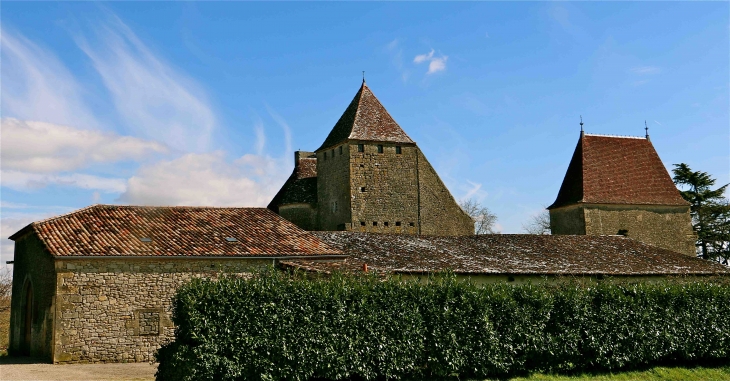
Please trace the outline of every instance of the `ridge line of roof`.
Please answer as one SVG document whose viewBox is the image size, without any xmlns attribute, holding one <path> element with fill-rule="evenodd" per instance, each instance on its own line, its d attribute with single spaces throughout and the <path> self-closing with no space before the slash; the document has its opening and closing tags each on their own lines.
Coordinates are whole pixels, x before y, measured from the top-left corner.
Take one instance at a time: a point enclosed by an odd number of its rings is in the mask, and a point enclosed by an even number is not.
<svg viewBox="0 0 730 381">
<path fill-rule="evenodd" d="M 645 137 L 637 136 L 617 135 L 603 134 L 593 134 L 585 133 L 585 136 L 606 137 L 619 138 L 632 139 L 647 140 Z"/>
</svg>

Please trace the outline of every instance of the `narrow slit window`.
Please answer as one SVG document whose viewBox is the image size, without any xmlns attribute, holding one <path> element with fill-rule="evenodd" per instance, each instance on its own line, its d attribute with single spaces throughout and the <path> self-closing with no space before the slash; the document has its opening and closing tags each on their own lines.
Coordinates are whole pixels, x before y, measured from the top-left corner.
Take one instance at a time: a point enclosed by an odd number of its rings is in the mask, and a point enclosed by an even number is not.
<svg viewBox="0 0 730 381">
<path fill-rule="evenodd" d="M 379 153 L 383 153 L 383 145 L 378 145 L 377 148 L 377 152 Z"/>
<path fill-rule="evenodd" d="M 331 153 L 331 154 L 334 159 L 335 155 L 335 150 L 333 149 L 332 148 Z"/>
<path fill-rule="evenodd" d="M 328 159 L 327 158 L 327 152 L 324 152 L 324 160 Z"/>
<path fill-rule="evenodd" d="M 364 152 L 364 144 L 359 144 L 357 145 L 358 147 L 358 152 Z"/>
<path fill-rule="evenodd" d="M 343 153 L 343 148 L 341 145 L 339 148 L 339 154 L 342 155 Z"/>
<path fill-rule="evenodd" d="M 402 147 L 400 146 L 396 146 L 396 154 L 402 154 Z"/>
<path fill-rule="evenodd" d="M 377 221 L 374 221 L 373 224 L 373 226 L 377 226 L 378 225 Z"/>
</svg>

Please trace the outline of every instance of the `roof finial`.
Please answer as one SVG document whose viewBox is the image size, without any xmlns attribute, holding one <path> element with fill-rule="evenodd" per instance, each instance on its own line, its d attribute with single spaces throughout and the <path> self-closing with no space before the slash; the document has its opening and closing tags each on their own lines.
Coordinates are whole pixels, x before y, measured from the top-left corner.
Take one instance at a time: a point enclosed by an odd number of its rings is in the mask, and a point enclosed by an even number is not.
<svg viewBox="0 0 730 381">
<path fill-rule="evenodd" d="M 582 114 L 580 117 L 580 125 L 581 129 L 580 133 L 581 139 L 584 135 L 584 131 L 583 126 L 584 124 L 582 120 Z"/>
<path fill-rule="evenodd" d="M 365 71 L 362 71 L 363 79 L 363 85 L 365 82 Z"/>
<path fill-rule="evenodd" d="M 646 120 L 645 121 L 645 130 L 646 132 L 645 137 L 647 140 L 651 140 L 650 139 L 648 132 L 648 126 Z"/>
</svg>

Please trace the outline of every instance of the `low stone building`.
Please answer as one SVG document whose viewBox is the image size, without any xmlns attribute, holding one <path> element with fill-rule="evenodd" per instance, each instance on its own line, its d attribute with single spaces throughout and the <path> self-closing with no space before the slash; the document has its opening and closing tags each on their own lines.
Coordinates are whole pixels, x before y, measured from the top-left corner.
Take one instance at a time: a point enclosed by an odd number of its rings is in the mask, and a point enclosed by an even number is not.
<svg viewBox="0 0 730 381">
<path fill-rule="evenodd" d="M 582 132 L 555 202 L 548 207 L 552 234 L 609 235 L 623 235 L 639 241 L 695 257 L 695 245 L 696 237 L 692 229 L 689 203 L 682 198 L 647 135 L 643 137 L 628 137 L 586 134 Z"/>
<path fill-rule="evenodd" d="M 468 278 L 477 283 L 508 282 L 538 282 L 559 277 L 579 277 L 599 280 L 608 277 L 650 281 L 675 276 L 687 277 L 730 276 L 730 268 L 715 262 L 692 257 L 621 236 L 556 235 L 499 234 L 464 236 L 417 236 L 346 232 L 313 232 L 320 240 L 350 255 L 342 261 L 321 261 L 304 258 L 280 261 L 280 267 L 326 275 L 335 271 L 360 273 L 366 270 L 386 274 L 398 274 L 404 277 L 424 277 L 435 272 L 451 270 L 460 278 Z"/>
<path fill-rule="evenodd" d="M 32 223 L 10 237 L 15 245 L 9 353 L 41 357 L 55 363 L 150 361 L 155 350 L 164 342 L 172 338 L 174 330 L 170 316 L 172 297 L 179 286 L 194 277 L 214 277 L 221 273 L 244 275 L 280 260 L 305 257 L 313 259 L 343 259 L 343 253 L 265 208 L 157 207 L 95 205 L 68 214 Z"/>
<path fill-rule="evenodd" d="M 474 222 L 459 206 L 417 145 L 395 121 L 363 81 L 362 86 L 320 147 L 314 152 L 295 151 L 295 167 L 292 174 L 267 207 L 301 227 L 310 230 L 371 232 L 397 234 L 452 235 L 474 234 Z"/>
</svg>

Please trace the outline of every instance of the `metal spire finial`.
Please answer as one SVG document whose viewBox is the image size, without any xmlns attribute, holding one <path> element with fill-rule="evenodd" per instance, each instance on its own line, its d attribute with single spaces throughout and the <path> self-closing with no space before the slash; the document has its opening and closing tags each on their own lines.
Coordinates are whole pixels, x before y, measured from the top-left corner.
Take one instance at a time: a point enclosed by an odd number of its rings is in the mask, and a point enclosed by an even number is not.
<svg viewBox="0 0 730 381">
<path fill-rule="evenodd" d="M 582 120 L 582 116 L 581 114 L 580 119 L 581 132 L 584 132 L 583 126 L 584 124 Z"/>
<path fill-rule="evenodd" d="M 648 139 L 649 139 L 648 128 L 648 126 L 646 120 L 645 121 L 645 129 L 646 133 L 645 137 Z"/>
<path fill-rule="evenodd" d="M 363 79 L 363 83 L 365 83 L 365 71 L 362 71 Z"/>
</svg>

